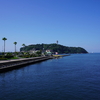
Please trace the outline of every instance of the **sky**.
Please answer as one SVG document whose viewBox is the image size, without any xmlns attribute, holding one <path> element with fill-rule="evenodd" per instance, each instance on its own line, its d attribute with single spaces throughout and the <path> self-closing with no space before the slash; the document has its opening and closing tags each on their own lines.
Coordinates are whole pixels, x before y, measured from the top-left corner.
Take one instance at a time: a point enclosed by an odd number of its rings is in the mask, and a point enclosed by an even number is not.
<svg viewBox="0 0 100 100">
<path fill-rule="evenodd" d="M 14 50 L 14 42 L 17 42 L 16 49 L 17 47 L 17 51 L 20 51 L 20 47 L 21 48 L 23 43 L 26 45 L 36 44 L 40 44 L 42 43 L 46 44 L 55 43 L 58 39 L 58 44 L 71 47 L 81 47 L 85 49 L 89 52 L 100 52 L 100 0 L 0 0 L 0 48 L 0 52 L 2 52 L 4 47 L 4 42 L 1 38 L 5 37 L 7 38 L 6 43 L 6 52 L 13 52 Z"/>
</svg>

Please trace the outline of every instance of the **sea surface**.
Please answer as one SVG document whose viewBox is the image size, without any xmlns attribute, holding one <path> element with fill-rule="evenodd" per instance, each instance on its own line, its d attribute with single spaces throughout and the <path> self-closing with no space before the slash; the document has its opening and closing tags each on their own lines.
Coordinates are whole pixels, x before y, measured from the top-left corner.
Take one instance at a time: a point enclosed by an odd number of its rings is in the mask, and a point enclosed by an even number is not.
<svg viewBox="0 0 100 100">
<path fill-rule="evenodd" d="M 8 72 L 0 73 L 0 100 L 100 100 L 100 53 L 93 53 L 91 54 L 73 54 L 69 56 L 64 57 L 57 59 L 52 59 L 38 63 L 29 65 L 18 69 L 14 70 Z"/>
</svg>

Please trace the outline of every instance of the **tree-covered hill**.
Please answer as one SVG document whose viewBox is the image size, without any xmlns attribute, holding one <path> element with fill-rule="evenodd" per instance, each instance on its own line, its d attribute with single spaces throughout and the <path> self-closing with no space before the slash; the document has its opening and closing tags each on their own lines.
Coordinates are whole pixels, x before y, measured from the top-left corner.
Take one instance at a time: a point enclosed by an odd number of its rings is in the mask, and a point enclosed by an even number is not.
<svg viewBox="0 0 100 100">
<path fill-rule="evenodd" d="M 69 47 L 58 44 L 35 44 L 37 45 L 33 45 L 25 46 L 21 48 L 20 47 L 20 51 L 26 51 L 35 50 L 33 49 L 38 50 L 48 50 L 48 49 L 52 51 L 52 52 L 65 53 L 88 53 L 84 48 L 78 47 Z"/>
</svg>

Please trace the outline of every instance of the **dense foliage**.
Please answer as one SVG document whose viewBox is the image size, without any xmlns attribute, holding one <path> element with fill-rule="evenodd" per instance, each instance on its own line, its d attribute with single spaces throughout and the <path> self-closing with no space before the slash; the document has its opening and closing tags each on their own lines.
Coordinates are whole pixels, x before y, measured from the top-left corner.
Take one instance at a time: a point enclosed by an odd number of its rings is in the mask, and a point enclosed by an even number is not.
<svg viewBox="0 0 100 100">
<path fill-rule="evenodd" d="M 62 53 L 88 53 L 84 48 L 78 47 L 69 47 L 58 44 L 38 44 L 34 45 L 31 45 L 20 48 L 20 51 L 24 51 L 37 50 L 48 50 L 48 49 L 55 53 L 55 52 Z"/>
</svg>

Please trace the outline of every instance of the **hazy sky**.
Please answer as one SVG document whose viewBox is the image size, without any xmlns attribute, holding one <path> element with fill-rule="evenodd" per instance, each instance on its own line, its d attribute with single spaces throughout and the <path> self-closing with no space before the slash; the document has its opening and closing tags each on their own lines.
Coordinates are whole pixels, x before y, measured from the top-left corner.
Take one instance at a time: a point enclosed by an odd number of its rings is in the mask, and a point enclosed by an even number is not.
<svg viewBox="0 0 100 100">
<path fill-rule="evenodd" d="M 88 52 L 100 52 L 100 0 L 0 0 L 0 49 L 0 53 L 3 49 L 3 45 L 4 41 L 2 40 L 3 36 L 7 38 L 6 43 L 6 51 L 14 51 L 14 46 L 13 42 L 17 42 L 17 50 L 18 52 L 23 43 L 27 45 L 34 44 L 39 44 L 43 43 L 47 44 L 52 43 L 56 43 L 57 39 L 59 42 L 59 44 L 67 46 L 76 47 L 81 47 L 85 48 Z"/>
</svg>

